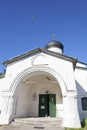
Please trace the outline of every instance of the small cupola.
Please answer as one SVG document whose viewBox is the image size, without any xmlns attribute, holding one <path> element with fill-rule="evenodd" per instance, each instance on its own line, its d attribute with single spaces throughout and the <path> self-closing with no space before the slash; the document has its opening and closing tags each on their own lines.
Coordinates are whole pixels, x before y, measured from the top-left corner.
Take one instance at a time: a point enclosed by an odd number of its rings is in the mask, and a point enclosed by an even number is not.
<svg viewBox="0 0 87 130">
<path fill-rule="evenodd" d="M 50 41 L 46 44 L 45 49 L 58 53 L 61 53 L 62 54 L 64 50 L 64 46 L 63 45 L 60 41 L 55 40 L 51 40 L 53 41 Z"/>
</svg>

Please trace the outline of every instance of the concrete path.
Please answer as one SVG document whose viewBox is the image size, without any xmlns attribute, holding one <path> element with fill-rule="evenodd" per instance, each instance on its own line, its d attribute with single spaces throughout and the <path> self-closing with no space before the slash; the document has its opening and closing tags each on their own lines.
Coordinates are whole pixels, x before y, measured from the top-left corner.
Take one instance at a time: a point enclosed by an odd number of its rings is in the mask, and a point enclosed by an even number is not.
<svg viewBox="0 0 87 130">
<path fill-rule="evenodd" d="M 21 124 L 9 124 L 11 125 L 4 126 L 0 126 L 0 130 L 63 130 L 65 129 L 61 127 L 51 126 L 35 126 L 24 124 L 19 125 Z"/>
</svg>

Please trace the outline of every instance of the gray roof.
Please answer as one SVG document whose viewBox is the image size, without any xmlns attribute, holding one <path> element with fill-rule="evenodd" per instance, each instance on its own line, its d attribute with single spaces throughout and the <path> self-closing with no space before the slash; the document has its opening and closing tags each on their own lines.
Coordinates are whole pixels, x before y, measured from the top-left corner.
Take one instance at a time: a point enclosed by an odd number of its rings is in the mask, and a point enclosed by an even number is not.
<svg viewBox="0 0 87 130">
<path fill-rule="evenodd" d="M 52 55 L 52 56 L 56 57 L 69 61 L 73 62 L 74 66 L 76 65 L 77 59 L 64 55 L 59 53 L 53 52 L 49 50 L 45 49 L 37 48 L 33 50 L 20 55 L 8 60 L 7 60 L 2 63 L 6 66 L 12 63 L 23 59 L 35 54 L 38 53 L 42 52 L 48 54 L 48 55 Z"/>
</svg>

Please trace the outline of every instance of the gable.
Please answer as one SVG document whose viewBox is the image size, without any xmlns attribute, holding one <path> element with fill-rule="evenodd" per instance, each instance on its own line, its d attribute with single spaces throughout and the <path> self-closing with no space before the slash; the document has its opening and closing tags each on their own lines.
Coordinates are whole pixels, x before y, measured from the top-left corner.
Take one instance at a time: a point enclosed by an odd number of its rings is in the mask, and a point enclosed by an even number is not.
<svg viewBox="0 0 87 130">
<path fill-rule="evenodd" d="M 69 61 L 73 63 L 74 67 L 74 69 L 77 61 L 77 59 L 71 57 L 61 54 L 50 51 L 45 49 L 37 48 L 33 50 L 23 54 L 15 57 L 11 59 L 7 60 L 2 63 L 6 66 L 8 66 L 10 64 L 14 63 L 18 61 L 20 61 L 27 58 L 32 56 L 33 55 L 37 55 L 35 54 L 41 53 L 41 52 L 54 57 L 59 58 L 64 60 Z M 42 62 L 44 62 L 45 65 L 45 57 L 42 57 L 44 59 L 43 61 L 42 59 Z M 34 62 L 35 65 L 36 63 L 37 58 Z M 40 57 L 39 55 L 38 59 L 41 58 L 41 55 Z"/>
</svg>

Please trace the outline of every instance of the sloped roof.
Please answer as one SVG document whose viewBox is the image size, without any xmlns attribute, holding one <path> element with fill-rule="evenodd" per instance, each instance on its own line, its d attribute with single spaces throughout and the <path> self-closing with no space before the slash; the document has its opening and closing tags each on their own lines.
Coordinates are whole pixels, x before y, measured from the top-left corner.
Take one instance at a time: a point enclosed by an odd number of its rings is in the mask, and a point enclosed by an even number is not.
<svg viewBox="0 0 87 130">
<path fill-rule="evenodd" d="M 6 66 L 12 63 L 26 58 L 37 53 L 41 52 L 45 53 L 49 55 L 51 55 L 55 57 L 56 57 L 69 61 L 73 62 L 73 64 L 76 64 L 77 60 L 77 59 L 64 55 L 59 53 L 53 52 L 49 50 L 45 49 L 37 48 L 35 49 L 20 55 L 8 60 L 7 60 L 2 63 Z"/>
</svg>

